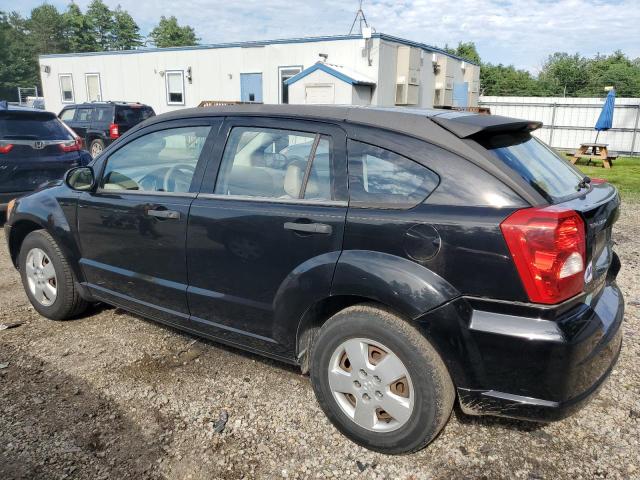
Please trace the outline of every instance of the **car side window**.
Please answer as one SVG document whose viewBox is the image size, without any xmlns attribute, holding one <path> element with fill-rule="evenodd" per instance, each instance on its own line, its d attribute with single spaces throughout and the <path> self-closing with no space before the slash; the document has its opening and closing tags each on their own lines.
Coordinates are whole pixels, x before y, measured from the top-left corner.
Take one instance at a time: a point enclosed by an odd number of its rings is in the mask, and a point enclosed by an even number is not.
<svg viewBox="0 0 640 480">
<path fill-rule="evenodd" d="M 90 108 L 79 108 L 77 113 L 76 116 L 75 121 L 82 122 L 89 122 L 91 119 L 92 109 Z"/>
<path fill-rule="evenodd" d="M 94 108 L 92 121 L 97 122 L 111 122 L 111 118 L 113 115 L 113 109 L 110 107 L 98 107 Z"/>
<path fill-rule="evenodd" d="M 63 121 L 73 121 L 76 109 L 72 108 L 70 108 L 62 111 L 60 115 L 60 119 Z"/>
<path fill-rule="evenodd" d="M 348 140 L 348 164 L 350 205 L 361 207 L 399 208 L 410 208 L 422 202 L 437 186 L 439 182 L 439 176 L 427 168 L 407 158 L 385 149 L 356 141 Z"/>
<path fill-rule="evenodd" d="M 327 136 L 311 133 L 288 130 L 256 127 L 235 127 L 230 131 L 214 192 L 221 195 L 284 199 L 332 200 L 331 138 Z"/>
<path fill-rule="evenodd" d="M 210 130 L 211 126 L 196 126 L 194 127 L 182 127 L 153 132 L 137 138 L 119 149 L 108 158 L 100 185 L 103 190 L 113 191 L 122 190 L 148 192 L 165 192 L 184 193 L 189 191 L 198 160 Z"/>
</svg>

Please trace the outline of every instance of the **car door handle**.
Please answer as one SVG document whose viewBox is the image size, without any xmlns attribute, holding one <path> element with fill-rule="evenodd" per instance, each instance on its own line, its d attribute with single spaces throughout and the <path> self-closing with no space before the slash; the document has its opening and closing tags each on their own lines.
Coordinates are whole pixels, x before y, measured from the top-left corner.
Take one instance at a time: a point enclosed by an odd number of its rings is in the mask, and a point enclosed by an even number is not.
<svg viewBox="0 0 640 480">
<path fill-rule="evenodd" d="M 287 222 L 283 225 L 285 229 L 299 232 L 307 233 L 332 234 L 332 226 L 330 225 L 319 223 L 305 223 L 291 222 Z"/>
<path fill-rule="evenodd" d="M 159 209 L 155 209 L 153 210 L 148 210 L 147 215 L 162 219 L 180 219 L 180 212 L 171 210 Z"/>
</svg>

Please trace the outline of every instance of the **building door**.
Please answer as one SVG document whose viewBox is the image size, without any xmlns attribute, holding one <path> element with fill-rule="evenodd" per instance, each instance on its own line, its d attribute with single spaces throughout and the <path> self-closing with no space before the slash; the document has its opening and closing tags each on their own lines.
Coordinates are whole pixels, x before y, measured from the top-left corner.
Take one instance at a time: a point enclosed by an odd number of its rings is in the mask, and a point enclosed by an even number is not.
<svg viewBox="0 0 640 480">
<path fill-rule="evenodd" d="M 86 74 L 85 79 L 86 79 L 87 101 L 91 102 L 103 100 L 102 99 L 100 80 L 100 74 Z"/>
<path fill-rule="evenodd" d="M 461 82 L 459 83 L 454 83 L 453 88 L 453 107 L 460 107 L 464 108 L 468 106 L 468 82 Z"/>
<path fill-rule="evenodd" d="M 320 84 L 318 85 L 305 85 L 305 100 L 307 104 L 335 104 L 334 84 Z"/>
<path fill-rule="evenodd" d="M 262 85 L 262 73 L 243 73 L 241 76 L 241 102 L 252 102 L 261 103 L 263 102 Z"/>
</svg>

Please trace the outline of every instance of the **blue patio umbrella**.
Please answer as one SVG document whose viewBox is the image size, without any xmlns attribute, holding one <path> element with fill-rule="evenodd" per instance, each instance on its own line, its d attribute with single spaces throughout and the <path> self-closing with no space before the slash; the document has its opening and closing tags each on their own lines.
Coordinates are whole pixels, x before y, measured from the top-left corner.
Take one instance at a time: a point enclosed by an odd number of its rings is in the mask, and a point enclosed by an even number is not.
<svg viewBox="0 0 640 480">
<path fill-rule="evenodd" d="M 600 131 L 607 130 L 612 128 L 614 108 L 615 104 L 615 88 L 609 91 L 604 103 L 603 107 L 595 126 L 595 130 L 598 132 L 596 136 L 596 143 Z"/>
</svg>

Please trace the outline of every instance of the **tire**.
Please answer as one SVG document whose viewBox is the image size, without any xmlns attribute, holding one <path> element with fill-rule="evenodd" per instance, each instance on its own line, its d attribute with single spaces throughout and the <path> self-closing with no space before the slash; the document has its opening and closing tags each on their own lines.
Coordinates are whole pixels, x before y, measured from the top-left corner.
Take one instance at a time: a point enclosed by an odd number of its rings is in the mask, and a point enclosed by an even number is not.
<svg viewBox="0 0 640 480">
<path fill-rule="evenodd" d="M 89 303 L 80 297 L 71 268 L 56 242 L 49 233 L 43 230 L 37 230 L 28 234 L 21 245 L 19 256 L 19 267 L 24 289 L 33 307 L 44 317 L 54 320 L 64 320 L 72 318 L 83 312 Z M 50 281 L 52 273 L 56 275 L 54 281 Z M 38 270 L 34 273 L 34 264 Z M 53 270 L 48 265 L 53 266 Z"/>
<path fill-rule="evenodd" d="M 338 312 L 324 324 L 314 342 L 311 352 L 311 379 L 318 403 L 334 426 L 355 443 L 375 451 L 388 454 L 399 454 L 417 451 L 431 442 L 442 429 L 450 417 L 455 397 L 454 387 L 445 365 L 439 355 L 427 339 L 408 323 L 390 312 L 370 305 L 357 305 Z M 362 353 L 362 357 L 353 362 L 346 351 Z M 382 406 L 391 407 L 388 414 Z M 363 377 L 359 365 L 367 375 Z M 394 377 L 406 375 L 399 380 Z M 356 413 L 357 406 L 363 409 Z M 358 423 L 356 418 L 365 420 Z M 342 390 L 350 390 L 346 395 Z"/>
<path fill-rule="evenodd" d="M 93 158 L 97 157 L 105 148 L 105 145 L 103 140 L 99 139 L 94 139 L 94 140 L 90 142 L 90 153 L 92 157 Z"/>
</svg>

